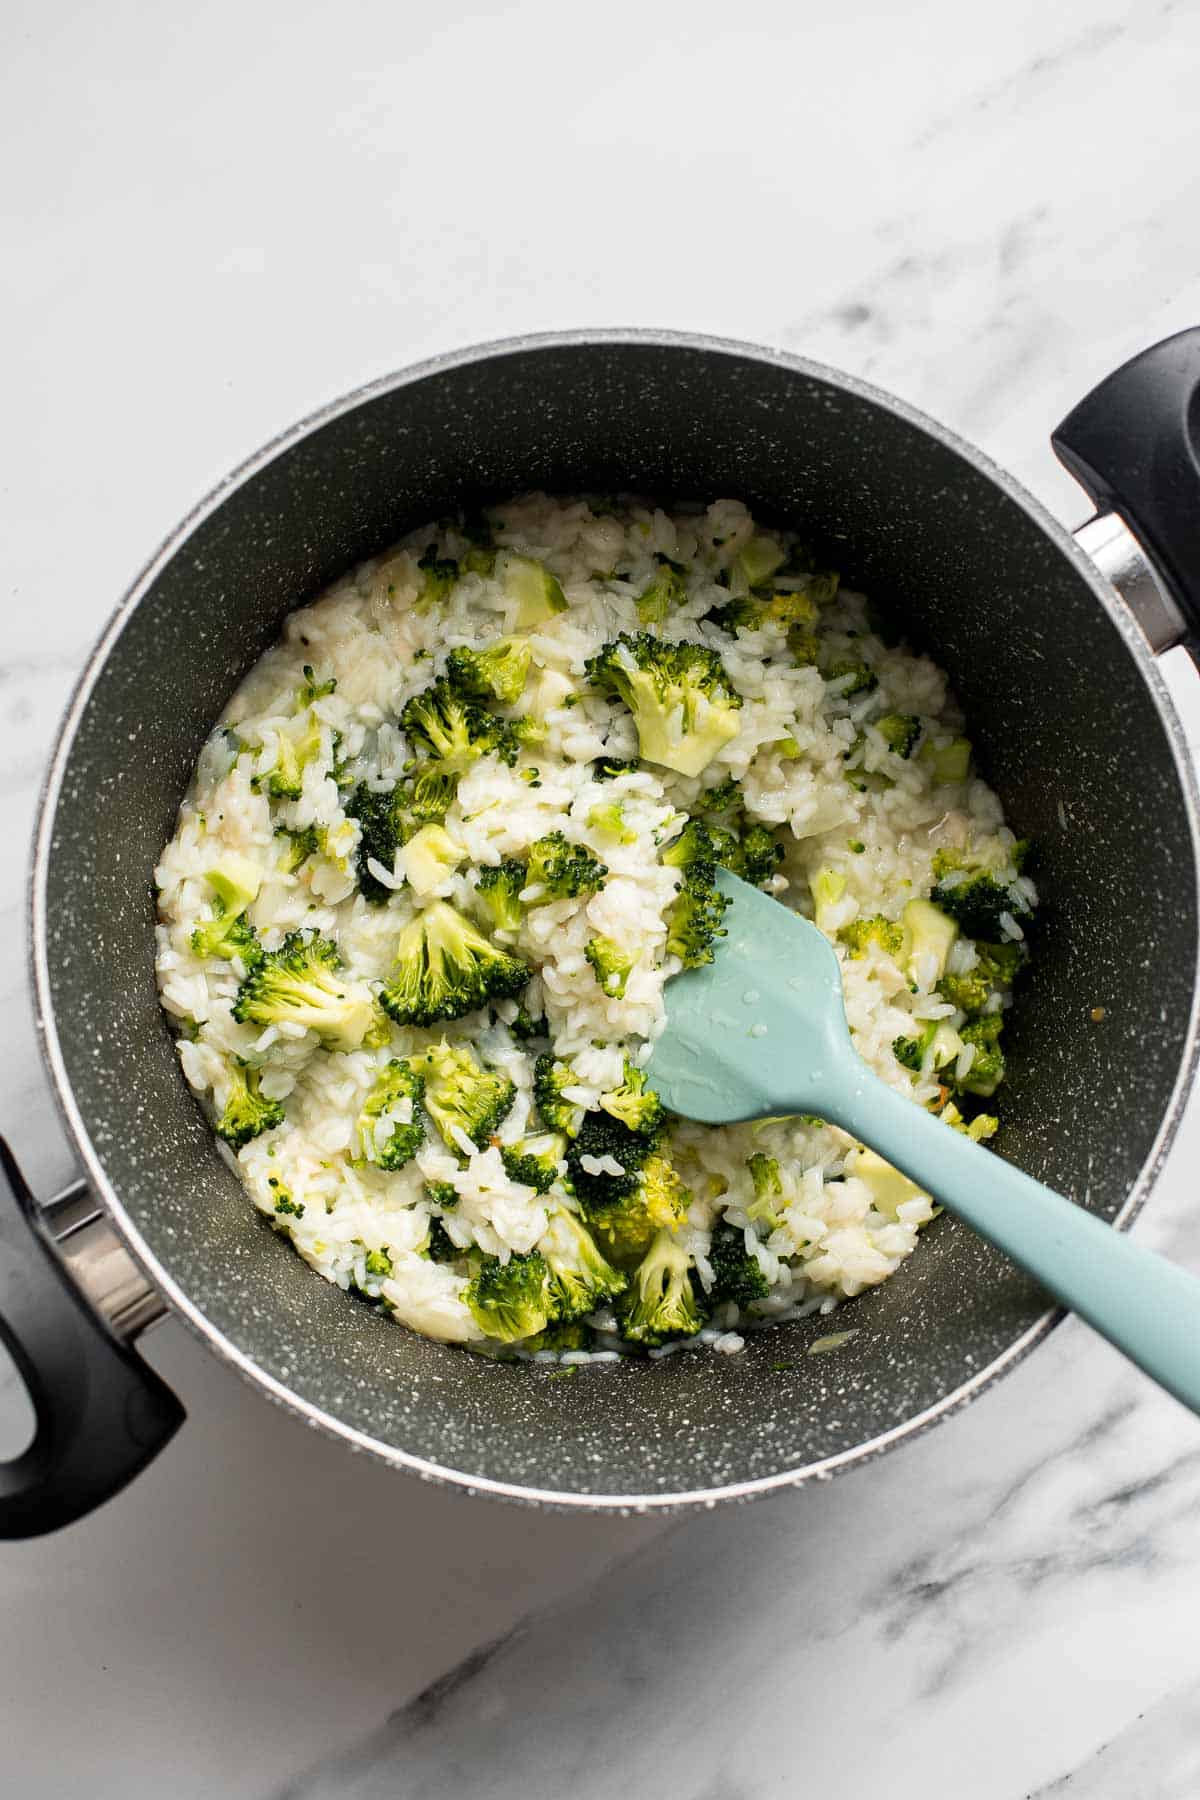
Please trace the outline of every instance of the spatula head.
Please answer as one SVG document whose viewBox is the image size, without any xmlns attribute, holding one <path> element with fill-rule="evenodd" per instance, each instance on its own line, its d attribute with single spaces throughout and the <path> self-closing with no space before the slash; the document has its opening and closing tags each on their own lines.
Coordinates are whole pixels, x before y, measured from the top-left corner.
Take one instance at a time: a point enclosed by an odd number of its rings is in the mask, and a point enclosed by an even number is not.
<svg viewBox="0 0 1200 1800">
<path fill-rule="evenodd" d="M 648 1066 L 649 1080 L 669 1109 L 687 1118 L 710 1124 L 818 1110 L 858 1061 L 851 1047 L 845 1019 L 840 968 L 833 949 L 817 927 L 770 896 L 721 869 L 717 883 L 731 902 L 724 916 L 727 936 L 719 942 L 714 963 L 675 976 L 666 987 L 667 1028 L 655 1045 Z"/>
</svg>

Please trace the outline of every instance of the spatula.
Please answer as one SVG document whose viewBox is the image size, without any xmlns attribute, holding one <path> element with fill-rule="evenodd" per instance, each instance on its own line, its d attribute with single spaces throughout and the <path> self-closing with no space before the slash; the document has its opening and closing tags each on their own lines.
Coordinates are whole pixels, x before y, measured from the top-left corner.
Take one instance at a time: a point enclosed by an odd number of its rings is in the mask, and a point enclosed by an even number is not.
<svg viewBox="0 0 1200 1800">
<path fill-rule="evenodd" d="M 1183 1403 L 1200 1413 L 1200 1280 L 1128 1238 L 925 1111 L 877 1077 L 853 1048 L 845 1017 L 839 962 L 819 928 L 762 892 L 722 870 L 719 885 L 731 902 L 725 914 L 726 935 L 713 964 L 677 976 L 667 987 L 668 1022 L 647 1066 L 650 1082 L 673 1112 L 709 1125 L 811 1112 L 845 1129 L 1002 1250 Z"/>
</svg>

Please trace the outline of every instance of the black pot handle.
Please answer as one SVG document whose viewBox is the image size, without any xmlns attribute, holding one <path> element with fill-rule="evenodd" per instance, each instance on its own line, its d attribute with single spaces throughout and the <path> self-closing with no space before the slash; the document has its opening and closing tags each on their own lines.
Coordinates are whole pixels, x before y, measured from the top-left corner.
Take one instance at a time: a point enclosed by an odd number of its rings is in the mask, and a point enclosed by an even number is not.
<svg viewBox="0 0 1200 1800">
<path fill-rule="evenodd" d="M 126 1485 L 173 1435 L 185 1416 L 181 1404 L 149 1366 L 111 1333 L 70 1280 L 9 1149 L 0 1138 L 0 1332 L 27 1387 L 36 1416 L 35 1438 L 20 1456 L 0 1464 L 0 1539 L 30 1538 L 52 1531 L 85 1515 Z"/>
<path fill-rule="evenodd" d="M 1200 327 L 1193 327 L 1159 343 L 1119 367 L 1087 395 L 1060 424 L 1050 440 L 1057 455 L 1100 510 L 1117 512 L 1140 542 L 1181 615 L 1194 653 L 1200 636 Z"/>
</svg>

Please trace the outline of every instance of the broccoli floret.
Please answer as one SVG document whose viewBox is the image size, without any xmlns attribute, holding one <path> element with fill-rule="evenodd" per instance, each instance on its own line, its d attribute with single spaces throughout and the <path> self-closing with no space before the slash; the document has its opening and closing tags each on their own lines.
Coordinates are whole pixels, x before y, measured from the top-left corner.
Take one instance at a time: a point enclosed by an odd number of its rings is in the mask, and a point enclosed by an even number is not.
<svg viewBox="0 0 1200 1800">
<path fill-rule="evenodd" d="M 403 729 L 417 751 L 441 764 L 444 772 L 462 773 L 483 755 L 495 753 L 506 763 L 515 763 L 520 739 L 512 725 L 493 716 L 457 692 L 444 677 L 407 701 L 400 716 Z"/>
<path fill-rule="evenodd" d="M 559 899 L 579 897 L 593 892 L 603 886 L 609 870 L 585 846 L 569 842 L 561 831 L 556 830 L 536 840 L 530 848 L 527 869 L 527 886 L 541 890 L 528 904 L 541 904 Z"/>
<path fill-rule="evenodd" d="M 697 968 L 714 960 L 716 938 L 725 935 L 722 919 L 729 902 L 716 885 L 714 862 L 697 860 L 685 865 L 682 885 L 666 916 L 667 933 L 666 952 L 678 957 L 685 968 Z"/>
<path fill-rule="evenodd" d="M 577 1135 L 586 1110 L 581 1104 L 565 1099 L 563 1090 L 577 1084 L 577 1078 L 570 1064 L 547 1053 L 536 1058 L 534 1071 L 533 1094 L 538 1111 L 547 1127 L 572 1139 Z"/>
<path fill-rule="evenodd" d="M 623 845 L 636 842 L 637 834 L 626 825 L 622 803 L 618 800 L 594 806 L 588 812 L 587 823 L 589 828 L 601 832 Z"/>
<path fill-rule="evenodd" d="M 266 1098 L 260 1092 L 260 1072 L 240 1062 L 228 1065 L 229 1089 L 225 1105 L 215 1125 L 216 1132 L 235 1152 L 256 1137 L 284 1122 L 284 1109 L 281 1103 Z"/>
<path fill-rule="evenodd" d="M 637 599 L 636 606 L 640 622 L 644 625 L 663 622 L 674 608 L 684 603 L 687 597 L 683 567 L 660 555 L 655 558 L 659 566 L 657 572 Z"/>
<path fill-rule="evenodd" d="M 229 914 L 200 922 L 191 934 L 191 947 L 197 956 L 207 959 L 231 960 L 239 956 L 247 970 L 257 964 L 263 953 L 255 930 L 243 916 Z"/>
<path fill-rule="evenodd" d="M 695 864 L 712 865 L 718 861 L 718 832 L 723 843 L 731 839 L 733 834 L 721 828 L 711 828 L 698 819 L 693 818 L 688 820 L 681 833 L 663 850 L 661 859 L 664 864 L 686 870 Z"/>
<path fill-rule="evenodd" d="M 969 775 L 972 746 L 966 738 L 955 738 L 944 743 L 936 743 L 931 739 L 926 740 L 919 753 L 920 759 L 932 763 L 934 779 L 941 783 L 959 783 L 965 781 Z"/>
<path fill-rule="evenodd" d="M 995 1116 L 979 1113 L 969 1120 L 964 1117 L 952 1100 L 946 1100 L 939 1109 L 935 1104 L 930 1107 L 942 1122 L 977 1142 L 988 1141 L 999 1130 L 999 1121 Z"/>
<path fill-rule="evenodd" d="M 371 990 L 340 973 L 341 961 L 335 944 L 314 932 L 296 931 L 288 934 L 279 950 L 265 954 L 240 985 L 232 1010 L 234 1020 L 266 1026 L 281 1023 L 299 1024 L 314 1031 L 330 1049 L 348 1051 L 358 1048 L 377 1021 Z"/>
<path fill-rule="evenodd" d="M 507 859 L 495 866 L 486 866 L 477 871 L 475 891 L 480 908 L 492 928 L 516 931 L 520 925 L 524 910 L 518 897 L 529 882 L 525 865 L 517 859 Z"/>
<path fill-rule="evenodd" d="M 274 1202 L 274 1214 L 281 1216 L 291 1216 L 299 1219 L 303 1217 L 305 1212 L 305 1204 L 295 1202 L 290 1193 L 285 1191 L 276 1195 Z M 276 1186 L 274 1179 L 268 1185 Z"/>
<path fill-rule="evenodd" d="M 433 1262 L 443 1264 L 454 1262 L 464 1255 L 463 1250 L 454 1243 L 440 1218 L 432 1217 L 429 1222 L 429 1236 L 423 1252 Z"/>
<path fill-rule="evenodd" d="M 617 1088 L 600 1096 L 599 1106 L 629 1131 L 647 1139 L 653 1139 L 660 1133 L 665 1115 L 665 1110 L 657 1093 L 647 1085 L 647 1076 L 644 1070 L 625 1060 L 622 1084 Z"/>
<path fill-rule="evenodd" d="M 920 1072 L 923 1065 L 925 1053 L 932 1041 L 936 1027 L 936 1022 L 930 1022 L 919 1035 L 912 1037 L 899 1036 L 894 1039 L 892 1045 L 893 1053 L 901 1065 L 914 1072 Z"/>
<path fill-rule="evenodd" d="M 567 608 L 566 598 L 558 579 L 540 562 L 510 553 L 504 558 L 503 581 L 507 597 L 517 603 L 516 627 L 520 631 L 529 631 Z"/>
<path fill-rule="evenodd" d="M 415 826 L 431 823 L 441 824 L 456 795 L 459 776 L 435 764 L 423 764 L 416 768 L 402 789 L 404 804 Z"/>
<path fill-rule="evenodd" d="M 365 1101 L 357 1122 L 358 1151 L 362 1158 L 386 1171 L 399 1170 L 413 1158 L 424 1142 L 423 1079 L 404 1062 L 394 1059 L 382 1069 Z"/>
<path fill-rule="evenodd" d="M 1009 990 L 1027 959 L 1024 944 L 1011 941 L 1002 944 L 976 946 L 977 960 L 972 969 L 964 974 L 946 974 L 938 984 L 937 991 L 940 996 L 969 1015 L 984 1013 L 994 993 Z"/>
<path fill-rule="evenodd" d="M 320 757 L 322 746 L 322 729 L 320 720 L 307 707 L 296 719 L 277 733 L 275 759 L 268 771 L 252 776 L 251 787 L 257 791 L 264 789 L 272 799 L 295 800 L 301 797 L 304 770 Z"/>
<path fill-rule="evenodd" d="M 693 1336 L 703 1326 L 705 1314 L 690 1281 L 691 1259 L 668 1229 L 659 1231 L 636 1270 L 631 1287 L 619 1305 L 622 1335 L 628 1340 L 650 1347 L 659 1345 L 672 1336 Z"/>
<path fill-rule="evenodd" d="M 275 827 L 275 837 L 285 839 L 285 847 L 278 863 L 279 869 L 285 873 L 295 873 L 310 857 L 323 853 L 325 835 L 314 825 L 301 830 L 293 830 L 280 825 Z"/>
<path fill-rule="evenodd" d="M 640 759 L 634 758 L 625 759 L 606 757 L 596 760 L 592 765 L 593 779 L 600 782 L 612 780 L 623 774 L 639 770 L 641 766 Z"/>
<path fill-rule="evenodd" d="M 523 1004 L 518 1004 L 515 1016 L 508 1024 L 508 1028 L 515 1039 L 521 1042 L 526 1042 L 535 1039 L 549 1036 L 547 1023 L 544 1017 L 534 1018 Z"/>
<path fill-rule="evenodd" d="M 255 931 L 244 915 L 257 896 L 261 885 L 261 872 L 256 864 L 233 853 L 207 873 L 206 879 L 213 892 L 214 916 L 197 924 L 191 935 L 191 947 L 199 957 L 228 960 L 240 956 L 247 970 L 261 959 L 262 953 Z"/>
<path fill-rule="evenodd" d="M 754 824 L 746 827 L 735 839 L 732 848 L 722 850 L 718 857 L 722 865 L 752 885 L 763 886 L 775 876 L 784 856 L 784 849 L 776 840 L 772 830 L 764 824 Z"/>
<path fill-rule="evenodd" d="M 914 1037 L 896 1037 L 892 1044 L 893 1053 L 901 1065 L 919 1074 L 928 1066 L 933 1072 L 941 1071 L 956 1060 L 963 1046 L 963 1040 L 955 1030 L 943 1021 L 931 1021 Z"/>
<path fill-rule="evenodd" d="M 396 852 L 407 840 L 412 828 L 402 789 L 398 787 L 388 792 L 376 792 L 363 785 L 358 787 L 346 806 L 347 815 L 359 820 L 360 837 L 357 855 L 357 878 L 363 897 L 373 904 L 383 904 L 391 898 L 392 890 L 374 876 L 368 865 L 373 860 L 389 871 L 393 868 Z"/>
<path fill-rule="evenodd" d="M 888 956 L 898 958 L 903 952 L 905 935 L 902 925 L 879 915 L 856 919 L 837 932 L 838 939 L 849 951 L 852 958 L 860 959 L 866 955 L 871 945 L 876 945 Z"/>
<path fill-rule="evenodd" d="M 691 1197 L 668 1158 L 654 1147 L 654 1139 L 629 1132 L 614 1119 L 599 1113 L 589 1113 L 567 1157 L 571 1182 L 587 1222 L 612 1259 L 625 1267 L 637 1261 L 644 1253 L 658 1228 L 676 1229 L 685 1217 Z M 621 1175 L 590 1171 L 582 1165 L 585 1155 L 589 1161 L 611 1156 L 622 1170 Z"/>
<path fill-rule="evenodd" d="M 901 758 L 909 759 L 921 732 L 922 726 L 920 717 L 898 713 L 889 713 L 875 721 L 875 729 L 881 733 L 890 751 Z"/>
<path fill-rule="evenodd" d="M 961 1037 L 963 1043 L 975 1046 L 976 1053 L 969 1072 L 956 1083 L 962 1091 L 984 1098 L 990 1098 L 1005 1077 L 1005 1057 L 999 1041 L 1004 1022 L 1003 1013 L 994 1013 L 968 1023 L 962 1030 Z"/>
<path fill-rule="evenodd" d="M 563 1133 L 549 1132 L 521 1139 L 515 1146 L 501 1146 L 501 1156 L 504 1168 L 510 1180 L 534 1188 L 539 1195 L 548 1192 L 558 1178 L 559 1165 L 566 1154 L 567 1138 Z"/>
<path fill-rule="evenodd" d="M 638 953 L 629 951 L 607 936 L 599 935 L 589 940 L 585 948 L 585 956 L 595 974 L 598 983 L 606 995 L 617 998 L 624 996 L 629 975 L 636 963 Z"/>
<path fill-rule="evenodd" d="M 752 594 L 729 602 L 709 615 L 711 621 L 731 633 L 739 629 L 757 631 L 770 623 L 788 631 L 798 630 L 806 632 L 817 623 L 819 608 L 814 598 L 805 591 L 786 591 L 763 597 Z"/>
<path fill-rule="evenodd" d="M 489 941 L 471 922 L 445 901 L 435 901 L 405 926 L 398 937 L 393 969 L 379 996 L 383 1008 L 398 1024 L 425 1026 L 463 1016 L 492 1000 L 514 996 L 530 978 L 527 966 Z"/>
<path fill-rule="evenodd" d="M 418 565 L 422 578 L 421 586 L 416 601 L 417 606 L 422 608 L 441 603 L 448 598 L 459 576 L 458 564 L 452 559 L 437 557 L 431 547 L 419 560 Z"/>
<path fill-rule="evenodd" d="M 532 652 L 528 640 L 510 637 L 501 639 L 480 651 L 464 647 L 454 648 L 447 657 L 446 674 L 451 684 L 470 699 L 481 701 L 493 699 L 507 705 L 514 704 L 521 696 L 528 676 Z"/>
<path fill-rule="evenodd" d="M 505 1263 L 494 1257 L 487 1257 L 464 1291 L 463 1298 L 475 1321 L 487 1335 L 506 1343 L 515 1342 L 541 1332 L 551 1321 L 553 1306 L 549 1286 L 549 1272 L 544 1258 L 535 1251 L 527 1255 L 511 1254 Z"/>
<path fill-rule="evenodd" d="M 781 1208 L 777 1203 L 783 1199 L 783 1188 L 779 1162 L 762 1152 L 753 1152 L 746 1163 L 754 1186 L 754 1199 L 746 1209 L 748 1217 L 775 1229 L 781 1219 Z"/>
<path fill-rule="evenodd" d="M 832 662 L 823 673 L 826 683 L 839 683 L 839 697 L 845 699 L 871 692 L 878 686 L 878 676 L 865 662 L 843 657 Z"/>
<path fill-rule="evenodd" d="M 539 1242 L 539 1249 L 548 1267 L 550 1295 L 556 1320 L 570 1322 L 586 1316 L 608 1300 L 623 1292 L 629 1283 L 627 1277 L 608 1262 L 589 1232 L 574 1215 L 560 1207 L 552 1217 L 547 1231 Z"/>
<path fill-rule="evenodd" d="M 770 1285 L 756 1257 L 746 1248 L 745 1233 L 740 1229 L 722 1223 L 713 1232 L 709 1254 L 714 1280 L 708 1298 L 710 1305 L 732 1302 L 743 1308 L 767 1295 Z"/>
<path fill-rule="evenodd" d="M 1031 909 L 1023 896 L 1008 883 L 998 879 L 995 872 L 958 853 L 939 850 L 933 861 L 934 886 L 931 896 L 932 903 L 951 916 L 966 935 L 990 942 L 1002 942 L 1005 935 L 1001 920 L 1005 913 L 1018 922 L 1031 916 Z"/>
<path fill-rule="evenodd" d="M 698 775 L 726 743 L 738 734 L 741 697 L 733 688 L 719 656 L 710 649 L 690 643 L 670 643 L 645 633 L 620 635 L 586 663 L 589 679 L 599 691 L 620 697 L 632 712 L 638 732 L 641 757 L 686 775 Z"/>
<path fill-rule="evenodd" d="M 454 1135 L 456 1127 L 478 1147 L 487 1143 L 507 1114 L 515 1096 L 515 1085 L 501 1073 L 484 1068 L 465 1047 L 442 1041 L 409 1060 L 408 1068 L 424 1079 L 424 1106 L 448 1146 L 461 1152 L 461 1146 Z"/>
<path fill-rule="evenodd" d="M 458 1204 L 460 1197 L 456 1188 L 450 1182 L 428 1181 L 425 1185 L 425 1190 L 430 1202 L 443 1210 L 453 1210 Z"/>
<path fill-rule="evenodd" d="M 522 1341 L 521 1350 L 531 1353 L 550 1351 L 561 1353 L 565 1351 L 587 1349 L 590 1338 L 589 1327 L 580 1320 L 554 1322 L 544 1331 Z M 554 1375 L 572 1375 L 576 1373 L 577 1364 L 550 1372 Z"/>
</svg>

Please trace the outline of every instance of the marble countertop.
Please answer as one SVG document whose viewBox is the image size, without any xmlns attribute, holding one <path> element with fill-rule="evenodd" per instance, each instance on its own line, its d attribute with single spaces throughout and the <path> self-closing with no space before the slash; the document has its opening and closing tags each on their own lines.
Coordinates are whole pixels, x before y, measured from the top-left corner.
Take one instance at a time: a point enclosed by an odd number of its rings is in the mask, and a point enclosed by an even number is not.
<svg viewBox="0 0 1200 1800">
<path fill-rule="evenodd" d="M 667 324 L 753 338 L 840 364 L 900 393 L 984 446 L 1070 523 L 1086 508 L 1048 450 L 1047 430 L 1111 365 L 1200 315 L 1200 15 L 1183 0 L 1015 0 L 987 17 L 947 0 L 609 4 L 600 15 L 536 0 L 445 7 L 431 0 L 154 7 L 144 0 L 10 6 L 0 32 L 8 277 L 0 300 L 8 358 L 0 473 L 6 529 L 0 647 L 0 985 L 7 1048 L 0 1125 L 42 1195 L 68 1181 L 73 1164 L 37 1054 L 22 957 L 27 844 L 39 778 L 74 674 L 125 584 L 177 518 L 227 469 L 309 407 L 395 365 L 480 338 L 560 325 Z M 0 1786 L 29 1800 L 216 1794 L 233 1799 L 660 1794 L 667 1800 L 762 1800 L 813 1785 L 828 1796 L 1190 1800 L 1200 1789 L 1200 1704 L 1192 1610 L 1200 1606 L 1200 1429 L 1073 1320 L 1011 1377 L 944 1428 L 833 1484 L 679 1523 L 565 1518 L 459 1499 L 353 1458 L 265 1404 L 171 1322 L 145 1348 L 188 1405 L 189 1425 L 126 1495 L 66 1534 L 0 1550 Z M 1138 1235 L 1200 1267 L 1194 1204 L 1200 1113 L 1195 1103 Z M 1164 668 L 1200 742 L 1200 682 L 1174 652 Z"/>
</svg>

